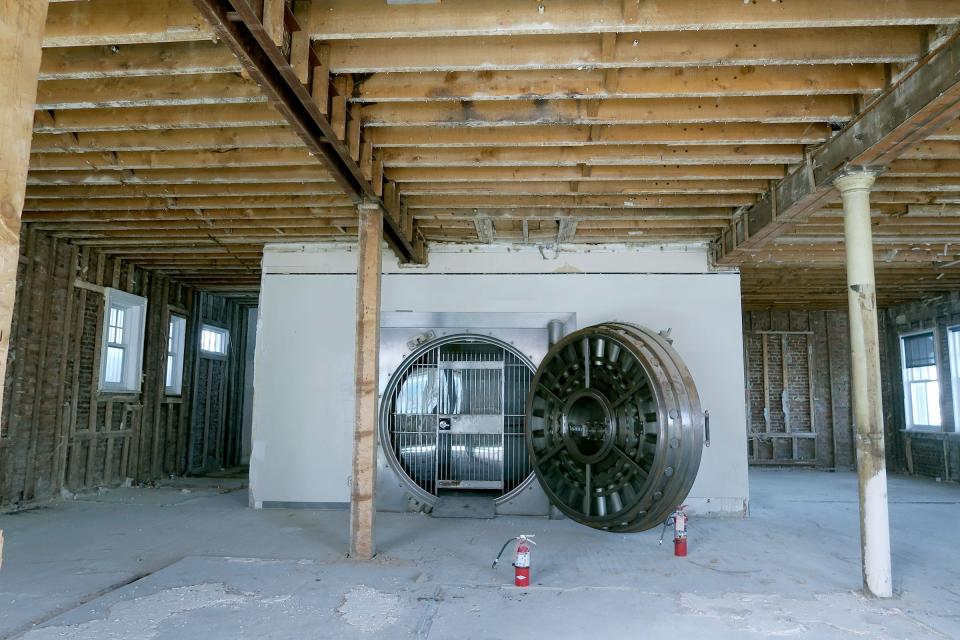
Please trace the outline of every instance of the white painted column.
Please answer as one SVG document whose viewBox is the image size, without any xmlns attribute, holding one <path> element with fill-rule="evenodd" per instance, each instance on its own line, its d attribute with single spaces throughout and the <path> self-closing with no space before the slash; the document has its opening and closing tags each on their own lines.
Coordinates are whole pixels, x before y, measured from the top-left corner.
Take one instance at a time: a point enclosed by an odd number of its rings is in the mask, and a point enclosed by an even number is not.
<svg viewBox="0 0 960 640">
<path fill-rule="evenodd" d="M 855 431 L 860 507 L 860 524 L 864 589 L 867 594 L 877 597 L 892 597 L 891 561 L 881 386 L 878 327 L 870 209 L 870 191 L 875 179 L 874 173 L 864 171 L 844 175 L 833 182 L 843 198 L 851 355 L 853 416 Z"/>
</svg>

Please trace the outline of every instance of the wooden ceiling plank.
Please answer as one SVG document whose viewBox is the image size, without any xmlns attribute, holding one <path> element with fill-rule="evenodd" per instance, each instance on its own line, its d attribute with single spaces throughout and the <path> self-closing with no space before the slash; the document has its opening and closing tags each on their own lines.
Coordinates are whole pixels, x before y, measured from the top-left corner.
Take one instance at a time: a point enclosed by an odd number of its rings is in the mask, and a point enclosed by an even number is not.
<svg viewBox="0 0 960 640">
<path fill-rule="evenodd" d="M 623 195 L 683 193 L 687 194 L 708 193 L 718 194 L 725 193 L 746 193 L 761 194 L 769 187 L 766 180 L 665 180 L 663 181 L 580 181 L 577 193 L 585 195 L 594 194 L 619 194 Z M 544 182 L 436 182 L 410 183 L 403 188 L 406 196 L 433 194 L 450 194 L 454 195 L 477 194 L 501 195 L 505 194 L 528 195 L 563 195 L 569 192 L 569 182 L 564 181 Z M 34 192 L 28 189 L 28 198 Z"/>
<path fill-rule="evenodd" d="M 188 210 L 199 209 L 225 208 L 229 209 L 244 208 L 250 209 L 288 207 L 341 207 L 350 210 L 353 206 L 352 201 L 341 193 L 336 195 L 244 196 L 225 195 L 206 197 L 132 198 L 64 199 L 30 199 L 25 206 L 25 211 L 123 210 L 140 209 L 145 210 L 154 209 L 172 210 L 181 209 Z"/>
<path fill-rule="evenodd" d="M 235 167 L 297 166 L 310 164 L 313 160 L 307 151 L 302 148 L 234 149 L 222 151 L 163 151 L 147 152 L 133 151 L 76 153 L 66 154 L 35 154 L 31 156 L 30 171 L 58 171 L 67 169 L 86 170 L 149 169 Z"/>
<path fill-rule="evenodd" d="M 317 39 L 414 38 L 511 34 L 589 33 L 620 32 L 641 29 L 646 32 L 661 31 L 698 31 L 722 29 L 771 29 L 813 27 L 844 27 L 951 23 L 960 10 L 957 0 L 885 0 L 867 3 L 856 0 L 807 0 L 801 3 L 772 3 L 714 2 L 705 4 L 699 0 L 634 0 L 632 13 L 624 13 L 622 2 L 610 0 L 598 3 L 585 12 L 583 3 L 577 0 L 552 0 L 541 14 L 536 3 L 518 3 L 512 0 L 489 0 L 479 3 L 462 0 L 446 0 L 441 4 L 385 7 L 381 0 L 324 0 L 324 11 L 314 12 L 310 24 L 311 35 Z"/>
<path fill-rule="evenodd" d="M 249 208 L 164 209 L 102 209 L 29 211 L 25 218 L 32 222 L 105 222 L 116 221 L 120 222 L 139 221 L 181 221 L 186 222 L 228 220 L 262 220 L 266 222 L 279 218 L 306 219 L 334 218 L 344 221 L 355 221 L 355 215 L 341 208 L 317 207 Z"/>
<path fill-rule="evenodd" d="M 480 148 L 446 148 L 430 149 L 397 147 L 383 150 L 381 155 L 385 168 L 409 167 L 498 166 L 570 166 L 584 164 L 588 165 L 737 164 L 789 164 L 803 161 L 803 149 L 800 145 L 677 146 L 655 145 L 584 146 L 542 148 L 538 147 Z"/>
<path fill-rule="evenodd" d="M 80 47 L 47 48 L 43 52 L 39 77 L 40 81 L 70 80 L 155 76 L 170 76 L 215 73 L 240 73 L 241 66 L 229 49 L 221 44 L 211 41 Z"/>
<path fill-rule="evenodd" d="M 849 96 L 815 96 L 805 97 L 773 96 L 760 98 L 662 99 L 636 100 L 620 99 L 600 100 L 595 113 L 591 113 L 591 101 L 565 100 L 538 101 L 534 100 L 457 103 L 445 102 L 423 103 L 388 103 L 363 105 L 363 127 L 394 126 L 435 126 L 439 127 L 543 125 L 554 124 L 645 124 L 755 122 L 768 123 L 810 123 L 845 122 L 854 116 L 854 104 Z"/>
<path fill-rule="evenodd" d="M 444 38 L 405 39 L 329 40 L 331 74 L 364 74 L 384 72 L 450 72 L 488 70 L 687 67 L 763 65 L 903 63 L 912 62 L 922 55 L 926 40 L 925 29 L 913 26 L 870 28 L 791 29 L 787 38 L 777 29 L 762 30 L 622 33 L 617 40 L 615 53 L 604 61 L 601 40 L 592 34 L 578 34 Z"/>
<path fill-rule="evenodd" d="M 87 2 L 59 3 L 50 5 L 43 42 L 44 47 L 82 46 L 158 42 L 175 42 L 212 39 L 214 33 L 189 0 L 91 0 Z"/>
<path fill-rule="evenodd" d="M 91 79 L 77 80 L 48 80 L 39 82 L 36 109 L 41 110 L 94 109 L 137 107 L 265 103 L 266 99 L 255 84 L 235 73 L 218 73 L 184 76 L 159 76 Z"/>
<path fill-rule="evenodd" d="M 533 196 L 513 195 L 410 195 L 406 200 L 407 206 L 413 209 L 436 208 L 513 208 L 517 209 L 540 208 L 593 208 L 606 207 L 618 209 L 635 208 L 739 207 L 751 204 L 754 200 L 753 194 L 719 194 L 699 195 L 677 194 L 621 196 L 615 195 L 537 195 Z"/>
<path fill-rule="evenodd" d="M 545 125 L 454 128 L 404 126 L 368 128 L 365 133 L 377 148 L 404 147 L 552 146 L 575 145 L 667 144 L 699 146 L 703 145 L 778 144 L 820 144 L 831 136 L 829 125 L 816 123 L 797 123 L 769 124 L 757 123 L 714 123 L 694 125 L 662 124 L 628 125 L 597 125 L 596 135 L 591 135 L 591 125 Z"/>
<path fill-rule="evenodd" d="M 719 179 L 780 179 L 786 174 L 782 165 L 672 165 L 656 165 L 646 166 L 636 165 L 632 166 L 596 166 L 588 177 L 582 176 L 579 167 L 534 166 L 528 167 L 467 167 L 397 168 L 385 170 L 391 179 L 400 183 L 446 181 L 475 182 L 496 180 L 517 181 L 545 181 L 568 180 L 586 181 L 611 180 Z"/>
<path fill-rule="evenodd" d="M 137 151 L 216 150 L 266 148 L 302 148 L 302 142 L 288 127 L 276 126 L 259 127 L 226 127 L 210 129 L 172 129 L 152 131 L 120 131 L 79 133 L 69 136 L 61 134 L 34 134 L 31 149 L 32 153 L 73 153 L 115 151 Z"/>
<path fill-rule="evenodd" d="M 189 171 L 174 169 L 108 170 L 82 170 L 36 171 L 28 174 L 27 186 L 80 185 L 187 185 L 206 184 L 227 185 L 278 182 L 296 183 L 307 181 L 334 182 L 328 173 L 319 165 L 311 163 L 310 165 L 269 167 L 211 168 L 193 168 Z"/>
<path fill-rule="evenodd" d="M 730 221 L 730 211 L 729 207 L 713 207 L 705 206 L 698 208 L 684 207 L 670 208 L 638 208 L 582 207 L 578 208 L 560 207 L 550 207 L 546 205 L 540 207 L 529 207 L 522 212 L 522 217 L 530 221 L 541 220 L 554 220 L 565 217 L 575 219 L 644 220 L 658 219 L 695 221 L 700 219 L 715 220 L 723 219 Z M 479 215 L 497 220 L 516 219 L 519 213 L 512 207 L 499 208 L 492 206 L 486 207 L 443 208 L 439 210 L 410 208 L 411 213 L 419 218 L 436 220 L 466 218 L 471 220 Z"/>
<path fill-rule="evenodd" d="M 288 123 L 270 104 L 254 104 L 136 107 L 120 109 L 78 109 L 50 112 L 36 112 L 34 128 L 34 133 L 70 133 L 116 131 L 152 131 L 174 129 L 237 127 L 284 126 Z"/>
<path fill-rule="evenodd" d="M 604 86 L 604 72 L 590 68 L 571 70 L 537 70 L 468 72 L 376 73 L 359 82 L 352 100 L 358 102 L 413 102 L 522 99 L 534 96 L 544 99 L 585 98 L 656 98 L 797 95 L 866 94 L 882 90 L 887 82 L 884 67 L 879 64 L 852 64 L 848 65 L 821 65 L 620 69 L 617 92 L 609 93 Z"/>
<path fill-rule="evenodd" d="M 68 198 L 91 199 L 133 197 L 154 198 L 177 197 L 205 197 L 220 196 L 238 197 L 270 195 L 324 195 L 343 194 L 341 190 L 331 181 L 316 182 L 236 184 L 226 188 L 220 184 L 166 185 L 135 185 L 69 186 L 28 186 L 26 197 L 30 199 L 45 199 Z"/>
</svg>

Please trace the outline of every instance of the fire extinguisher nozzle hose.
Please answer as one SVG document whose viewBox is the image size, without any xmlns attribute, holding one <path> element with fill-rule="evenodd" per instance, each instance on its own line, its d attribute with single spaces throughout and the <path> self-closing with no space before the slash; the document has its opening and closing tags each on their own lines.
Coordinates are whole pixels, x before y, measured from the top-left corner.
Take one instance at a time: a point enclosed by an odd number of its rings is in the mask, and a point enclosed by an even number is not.
<svg viewBox="0 0 960 640">
<path fill-rule="evenodd" d="M 514 537 L 509 539 L 504 543 L 496 557 L 492 565 L 492 568 L 495 568 L 499 562 L 500 559 L 505 550 L 510 543 L 519 539 Z"/>
</svg>

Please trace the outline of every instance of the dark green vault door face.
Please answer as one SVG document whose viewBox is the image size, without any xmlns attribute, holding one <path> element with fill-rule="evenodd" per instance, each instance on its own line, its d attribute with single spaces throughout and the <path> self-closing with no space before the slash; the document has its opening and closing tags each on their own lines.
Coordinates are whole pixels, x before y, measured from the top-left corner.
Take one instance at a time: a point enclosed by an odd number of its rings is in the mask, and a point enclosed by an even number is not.
<svg viewBox="0 0 960 640">
<path fill-rule="evenodd" d="M 590 527 L 619 532 L 642 531 L 659 525 L 687 496 L 698 471 L 704 440 L 704 417 L 692 376 L 669 341 L 654 331 L 620 322 L 591 326 L 567 336 L 551 348 L 531 382 L 526 409 L 526 446 L 536 475 L 551 501 L 567 516 Z"/>
</svg>

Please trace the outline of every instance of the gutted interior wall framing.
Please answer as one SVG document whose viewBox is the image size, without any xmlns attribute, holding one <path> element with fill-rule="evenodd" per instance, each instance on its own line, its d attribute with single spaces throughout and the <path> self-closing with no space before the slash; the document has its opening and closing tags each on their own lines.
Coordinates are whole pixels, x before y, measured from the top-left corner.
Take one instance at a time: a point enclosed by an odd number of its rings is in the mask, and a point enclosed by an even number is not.
<svg viewBox="0 0 960 640">
<path fill-rule="evenodd" d="M 206 352 L 199 348 L 197 341 L 193 343 L 195 366 L 192 379 L 195 392 L 191 401 L 192 412 L 187 469 L 189 473 L 200 473 L 220 470 L 241 464 L 243 453 L 243 423 L 244 384 L 247 364 L 246 351 L 249 326 L 247 321 L 250 304 L 246 298 L 231 298 L 199 292 L 197 296 L 197 307 L 201 324 L 227 330 L 228 334 L 226 353 L 222 355 Z"/>
<path fill-rule="evenodd" d="M 849 469 L 856 465 L 850 404 L 849 332 L 846 311 L 783 310 L 779 311 L 748 311 L 744 313 L 744 353 L 746 374 L 747 442 L 751 464 L 815 466 L 821 468 Z"/>
<path fill-rule="evenodd" d="M 205 316 L 194 313 L 200 294 L 195 289 L 87 247 L 80 247 L 26 224 L 23 229 L 17 283 L 17 296 L 0 437 L 0 504 L 21 503 L 56 494 L 62 489 L 73 491 L 121 483 L 127 478 L 140 483 L 187 472 L 188 437 L 194 390 L 194 356 L 199 318 L 213 317 L 231 324 L 237 303 L 215 296 L 203 297 Z M 147 298 L 140 392 L 127 393 L 101 392 L 99 386 L 106 286 Z M 167 394 L 165 374 L 168 349 L 168 329 L 171 313 L 186 319 L 183 383 L 180 395 Z M 228 379 L 227 392 L 234 393 L 237 383 Z M 230 397 L 230 406 L 243 400 Z"/>
<path fill-rule="evenodd" d="M 954 328 L 960 327 L 960 295 L 955 291 L 918 302 L 910 303 L 888 309 L 883 314 L 886 330 L 882 338 L 885 342 L 887 356 L 884 361 L 884 400 L 887 431 L 896 434 L 891 440 L 899 468 L 907 473 L 960 482 L 960 436 L 956 414 L 955 368 L 960 366 L 956 353 L 951 355 L 951 334 Z M 901 336 L 932 330 L 934 340 L 935 362 L 939 384 L 939 400 L 940 426 L 908 429 L 901 346 Z"/>
</svg>

